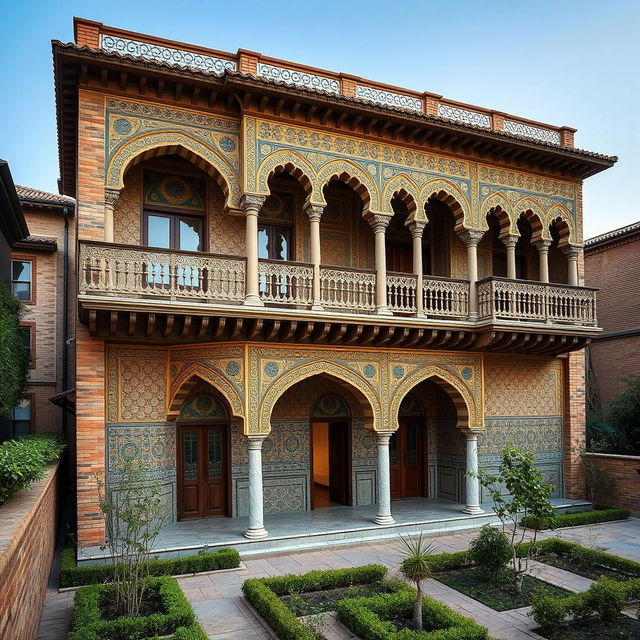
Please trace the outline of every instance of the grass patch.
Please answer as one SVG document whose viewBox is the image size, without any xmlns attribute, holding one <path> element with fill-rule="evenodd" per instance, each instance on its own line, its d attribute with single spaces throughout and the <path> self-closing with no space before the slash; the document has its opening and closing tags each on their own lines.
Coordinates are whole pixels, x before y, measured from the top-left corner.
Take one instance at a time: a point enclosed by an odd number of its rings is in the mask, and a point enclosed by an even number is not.
<svg viewBox="0 0 640 640">
<path fill-rule="evenodd" d="M 637 640 L 640 636 L 640 621 L 632 619 L 627 616 L 621 615 L 615 620 L 610 622 L 597 619 L 589 619 L 558 629 L 550 631 L 539 629 L 533 630 L 538 634 L 549 640 Z"/>
<path fill-rule="evenodd" d="M 449 586 L 497 611 L 503 611 L 528 606 L 531 602 L 531 596 L 536 588 L 542 588 L 550 595 L 558 597 L 566 597 L 571 593 L 527 574 L 524 578 L 521 594 L 515 593 L 510 573 L 506 570 L 490 579 L 477 566 L 434 574 L 434 578 L 440 582 Z"/>
</svg>

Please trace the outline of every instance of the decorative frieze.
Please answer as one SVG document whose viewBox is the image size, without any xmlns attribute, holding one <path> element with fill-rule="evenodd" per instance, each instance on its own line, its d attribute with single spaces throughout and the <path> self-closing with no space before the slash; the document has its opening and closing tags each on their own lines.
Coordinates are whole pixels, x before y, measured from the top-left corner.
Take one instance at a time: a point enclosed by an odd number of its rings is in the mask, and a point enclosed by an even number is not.
<svg viewBox="0 0 640 640">
<path fill-rule="evenodd" d="M 456 121 L 465 124 L 477 126 L 490 129 L 492 125 L 491 119 L 489 115 L 457 107 L 453 107 L 449 105 L 438 104 L 438 115 L 443 118 Z"/>
<path fill-rule="evenodd" d="M 369 86 L 360 85 L 356 85 L 356 97 L 375 103 L 418 112 L 423 112 L 423 107 L 422 100 L 406 95 L 374 88 Z"/>
<path fill-rule="evenodd" d="M 278 66 L 260 63 L 256 66 L 258 75 L 264 77 L 291 85 L 306 88 L 314 89 L 336 94 L 340 94 L 340 86 L 339 81 L 331 78 Z"/>
<path fill-rule="evenodd" d="M 509 133 L 526 137 L 553 144 L 560 145 L 561 140 L 559 132 L 514 121 L 508 120 L 504 120 L 504 131 Z"/>
</svg>

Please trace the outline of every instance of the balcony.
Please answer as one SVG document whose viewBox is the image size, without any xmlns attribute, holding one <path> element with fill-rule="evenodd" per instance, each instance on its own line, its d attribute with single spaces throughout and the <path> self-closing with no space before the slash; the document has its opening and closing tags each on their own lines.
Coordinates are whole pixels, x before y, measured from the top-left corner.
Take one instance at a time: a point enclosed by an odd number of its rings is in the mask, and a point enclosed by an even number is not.
<svg viewBox="0 0 640 640">
<path fill-rule="evenodd" d="M 319 270 L 319 300 L 313 300 L 314 266 L 306 263 L 266 260 L 258 261 L 258 287 L 261 306 L 245 305 L 246 260 L 241 257 L 137 247 L 99 242 L 81 241 L 79 255 L 79 297 L 81 313 L 90 311 L 89 324 L 95 323 L 96 310 L 110 313 L 111 335 L 118 320 L 113 311 L 128 313 L 128 333 L 133 336 L 140 312 L 154 317 L 163 315 L 197 317 L 251 318 L 261 327 L 270 322 L 273 331 L 282 330 L 281 323 L 295 322 L 294 335 L 300 340 L 300 326 L 311 327 L 324 323 L 327 329 L 318 330 L 325 338 L 333 323 L 342 323 L 341 337 L 350 325 L 361 324 L 357 335 L 369 335 L 361 328 L 368 325 L 375 336 L 389 334 L 389 327 L 400 330 L 405 339 L 417 326 L 420 336 L 442 330 L 447 336 L 458 335 L 466 348 L 473 344 L 471 338 L 489 330 L 504 336 L 505 327 L 514 332 L 550 333 L 567 335 L 588 337 L 598 331 L 596 322 L 595 291 L 587 288 L 493 277 L 477 282 L 478 314 L 471 314 L 470 286 L 467 280 L 389 272 L 386 279 L 386 301 L 388 309 L 382 315 L 376 301 L 376 272 L 371 270 L 321 266 Z M 187 336 L 192 320 L 184 321 L 183 337 Z M 200 334 L 205 335 L 204 323 L 202 319 Z M 146 327 L 146 336 L 155 329 Z M 171 330 L 165 326 L 164 336 Z M 370 343 L 380 344 L 377 338 Z"/>
</svg>

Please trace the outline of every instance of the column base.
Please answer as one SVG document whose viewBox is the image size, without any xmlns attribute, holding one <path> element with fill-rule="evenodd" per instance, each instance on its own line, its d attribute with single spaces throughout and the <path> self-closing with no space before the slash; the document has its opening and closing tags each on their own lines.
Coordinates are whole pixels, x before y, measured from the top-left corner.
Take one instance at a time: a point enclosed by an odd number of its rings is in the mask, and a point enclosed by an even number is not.
<svg viewBox="0 0 640 640">
<path fill-rule="evenodd" d="M 319 302 L 314 301 L 311 307 L 311 311 L 323 311 L 323 307 L 322 306 Z"/>
<path fill-rule="evenodd" d="M 382 525 L 390 525 L 395 524 L 395 521 L 391 515 L 383 515 L 377 514 L 373 521 L 375 524 Z"/>
<path fill-rule="evenodd" d="M 391 316 L 393 315 L 392 311 L 386 306 L 382 306 L 377 308 L 376 312 L 378 315 Z"/>
<path fill-rule="evenodd" d="M 250 527 L 244 532 L 244 537 L 251 539 L 262 539 L 268 537 L 268 531 L 263 527 Z"/>
<path fill-rule="evenodd" d="M 477 322 L 479 317 L 479 313 L 477 312 L 470 312 L 468 316 L 469 321 L 472 322 Z"/>
<path fill-rule="evenodd" d="M 466 505 L 462 510 L 462 512 L 469 514 L 473 514 L 472 515 L 485 513 L 485 512 L 480 506 L 474 505 Z"/>
<path fill-rule="evenodd" d="M 251 306 L 264 307 L 264 302 L 260 299 L 258 295 L 247 295 L 244 299 L 243 304 L 247 306 Z"/>
</svg>

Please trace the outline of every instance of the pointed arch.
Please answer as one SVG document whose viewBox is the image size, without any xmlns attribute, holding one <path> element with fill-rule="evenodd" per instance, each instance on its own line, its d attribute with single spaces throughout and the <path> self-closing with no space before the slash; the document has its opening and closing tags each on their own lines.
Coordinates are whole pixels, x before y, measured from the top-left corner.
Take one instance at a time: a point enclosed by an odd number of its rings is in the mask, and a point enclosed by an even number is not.
<svg viewBox="0 0 640 640">
<path fill-rule="evenodd" d="M 446 204 L 450 209 L 454 216 L 456 222 L 455 229 L 458 232 L 463 229 L 468 228 L 469 222 L 470 205 L 468 200 L 459 187 L 449 180 L 441 179 L 437 179 L 429 182 L 422 188 L 420 195 L 422 202 L 426 205 L 429 199 L 434 198 Z"/>
<path fill-rule="evenodd" d="M 173 380 L 168 405 L 167 420 L 173 420 L 177 417 L 183 402 L 190 394 L 195 386 L 201 381 L 207 382 L 226 400 L 233 415 L 240 418 L 244 418 L 244 408 L 242 399 L 232 383 L 221 373 L 201 363 L 196 362 L 189 365 Z"/>
<path fill-rule="evenodd" d="M 500 223 L 501 232 L 500 236 L 509 235 L 519 236 L 519 232 L 517 228 L 516 220 L 516 216 L 514 216 L 513 209 L 510 203 L 502 193 L 498 191 L 490 195 L 481 203 L 480 210 L 484 230 L 488 230 L 488 226 L 486 219 L 489 214 L 494 214 Z"/>
<path fill-rule="evenodd" d="M 106 187 L 120 189 L 124 188 L 124 176 L 129 166 L 158 155 L 177 154 L 198 166 L 214 178 L 221 188 L 225 197 L 225 205 L 226 209 L 241 210 L 240 201 L 242 193 L 237 173 L 224 157 L 213 147 L 182 131 L 160 131 L 141 135 L 129 141 L 115 151 L 109 160 L 106 173 Z"/>
<path fill-rule="evenodd" d="M 351 161 L 345 160 L 334 160 L 320 167 L 317 174 L 316 190 L 322 191 L 332 180 L 338 180 L 352 187 L 361 198 L 363 202 L 363 215 L 370 213 L 377 213 L 381 212 L 381 204 L 378 188 L 372 176 L 363 169 L 362 167 Z"/>
<path fill-rule="evenodd" d="M 385 212 L 393 214 L 393 210 L 391 204 L 392 199 L 396 197 L 403 201 L 406 205 L 409 212 L 409 220 L 417 220 L 426 221 L 426 216 L 424 210 L 424 206 L 420 207 L 420 190 L 416 183 L 404 172 L 395 176 L 385 184 L 383 192 L 382 199 Z"/>
<path fill-rule="evenodd" d="M 268 183 L 270 178 L 277 173 L 287 173 L 296 179 L 302 186 L 306 195 L 305 207 L 308 204 L 326 206 L 323 191 L 315 188 L 316 172 L 313 166 L 299 153 L 293 150 L 281 149 L 268 156 L 259 166 L 257 172 L 258 193 L 269 196 L 270 192 Z"/>
<path fill-rule="evenodd" d="M 271 385 L 265 393 L 260 406 L 259 414 L 261 433 L 267 433 L 271 430 L 270 423 L 272 411 L 278 399 L 291 387 L 301 381 L 314 376 L 323 375 L 333 379 L 339 384 L 343 385 L 357 397 L 368 415 L 363 417 L 372 417 L 372 430 L 384 429 L 380 402 L 374 388 L 357 372 L 338 363 L 325 360 L 320 360 L 300 365 L 286 372 Z"/>
<path fill-rule="evenodd" d="M 532 245 L 542 239 L 549 240 L 550 236 L 548 229 L 544 223 L 546 217 L 542 206 L 536 199 L 530 196 L 527 196 L 518 201 L 514 207 L 514 211 L 516 218 L 524 218 L 530 223 L 532 230 L 532 237 L 531 239 Z"/>
<path fill-rule="evenodd" d="M 483 428 L 483 421 L 480 409 L 476 406 L 476 402 L 467 386 L 456 376 L 442 367 L 435 365 L 419 369 L 406 377 L 396 389 L 391 401 L 389 411 L 391 423 L 389 428 L 397 430 L 400 405 L 403 400 L 415 386 L 426 380 L 432 379 L 449 394 L 456 408 L 458 419 L 457 427 L 461 429 L 466 428 L 476 429 Z"/>
<path fill-rule="evenodd" d="M 549 228 L 556 226 L 560 236 L 559 246 L 566 246 L 571 243 L 578 243 L 575 234 L 575 230 L 573 217 L 567 209 L 559 203 L 554 205 L 549 209 L 548 214 Z"/>
</svg>

